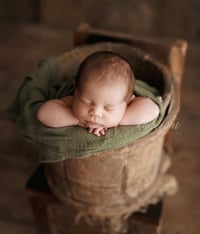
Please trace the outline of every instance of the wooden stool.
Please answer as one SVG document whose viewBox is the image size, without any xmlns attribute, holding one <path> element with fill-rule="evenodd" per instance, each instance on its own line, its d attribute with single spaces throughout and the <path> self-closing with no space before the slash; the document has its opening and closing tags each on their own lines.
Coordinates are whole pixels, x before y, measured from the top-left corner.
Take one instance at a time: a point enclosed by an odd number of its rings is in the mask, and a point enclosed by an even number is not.
<svg viewBox="0 0 200 234">
<path fill-rule="evenodd" d="M 79 221 L 75 220 L 76 212 L 70 207 L 63 206 L 55 197 L 52 193 L 47 183 L 43 165 L 40 165 L 29 179 L 26 185 L 26 188 L 31 207 L 33 214 L 35 223 L 37 227 L 44 228 L 49 230 L 51 234 L 69 234 L 73 233 L 80 234 L 88 234 L 99 233 L 99 224 L 92 226 L 87 223 L 87 217 L 85 220 L 83 216 Z M 162 217 L 163 202 L 160 202 L 155 205 L 150 205 L 145 213 L 139 212 L 134 213 L 129 217 L 128 222 L 129 229 L 127 234 L 159 234 L 161 229 Z"/>
</svg>

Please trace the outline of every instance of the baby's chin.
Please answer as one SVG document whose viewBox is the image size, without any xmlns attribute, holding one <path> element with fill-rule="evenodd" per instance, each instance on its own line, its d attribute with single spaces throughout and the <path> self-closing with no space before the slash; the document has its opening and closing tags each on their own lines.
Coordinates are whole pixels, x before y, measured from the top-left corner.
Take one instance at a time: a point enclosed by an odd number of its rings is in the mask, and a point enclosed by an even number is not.
<svg viewBox="0 0 200 234">
<path fill-rule="evenodd" d="M 87 121 L 87 123 L 86 123 L 88 128 L 103 128 L 106 127 L 102 124 L 96 123 L 91 121 Z"/>
<path fill-rule="evenodd" d="M 89 128 L 108 128 L 115 127 L 119 125 L 119 122 L 105 122 L 101 121 L 103 122 L 99 122 L 93 121 L 86 120 L 82 121 L 82 122 L 84 126 L 84 127 Z"/>
<path fill-rule="evenodd" d="M 106 128 L 106 129 L 118 126 L 118 124 L 114 123 L 116 124 L 88 124 L 88 128 L 98 128 L 96 129 L 101 128 Z"/>
</svg>

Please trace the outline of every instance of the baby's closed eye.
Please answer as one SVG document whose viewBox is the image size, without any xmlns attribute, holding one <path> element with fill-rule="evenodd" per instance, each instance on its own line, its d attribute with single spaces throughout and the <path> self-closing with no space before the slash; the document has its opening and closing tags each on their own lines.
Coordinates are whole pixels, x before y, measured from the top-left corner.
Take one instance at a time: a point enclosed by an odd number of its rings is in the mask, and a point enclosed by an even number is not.
<svg viewBox="0 0 200 234">
<path fill-rule="evenodd" d="M 116 108 L 108 106 L 106 106 L 103 108 L 107 111 L 112 112 L 116 110 Z"/>
<path fill-rule="evenodd" d="M 93 104 L 91 101 L 87 100 L 85 100 L 81 99 L 81 101 L 84 105 L 88 105 L 88 106 Z"/>
</svg>

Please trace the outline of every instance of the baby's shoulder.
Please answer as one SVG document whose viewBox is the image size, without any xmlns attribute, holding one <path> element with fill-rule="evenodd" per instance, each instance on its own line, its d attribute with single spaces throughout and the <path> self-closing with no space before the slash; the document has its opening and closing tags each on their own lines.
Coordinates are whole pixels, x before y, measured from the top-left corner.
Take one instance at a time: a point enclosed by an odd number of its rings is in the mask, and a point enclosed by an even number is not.
<svg viewBox="0 0 200 234">
<path fill-rule="evenodd" d="M 73 102 L 73 98 L 75 97 L 72 96 L 66 96 L 60 99 L 66 104 L 64 105 L 71 106 Z"/>
</svg>

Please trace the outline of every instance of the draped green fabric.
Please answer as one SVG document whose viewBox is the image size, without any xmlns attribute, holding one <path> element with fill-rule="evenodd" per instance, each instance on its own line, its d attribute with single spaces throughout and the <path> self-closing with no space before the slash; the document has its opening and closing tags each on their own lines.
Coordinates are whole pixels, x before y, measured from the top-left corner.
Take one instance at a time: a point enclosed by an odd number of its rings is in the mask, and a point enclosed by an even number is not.
<svg viewBox="0 0 200 234">
<path fill-rule="evenodd" d="M 145 96 L 150 97 L 153 101 L 157 103 L 160 108 L 160 113 L 158 118 L 147 124 L 131 126 L 119 126 L 108 129 L 105 136 L 97 137 L 94 135 L 87 132 L 87 129 L 77 126 L 73 126 L 58 128 L 47 127 L 40 123 L 36 118 L 37 109 L 48 99 L 57 98 L 73 94 L 74 88 L 74 79 L 73 77 L 61 82 L 58 78 L 59 74 L 58 67 L 58 62 L 57 58 L 49 58 L 40 62 L 36 70 L 25 78 L 23 83 L 18 92 L 15 101 L 10 108 L 9 111 L 15 119 L 17 126 L 19 130 L 27 140 L 39 145 L 40 157 L 40 162 L 50 162 L 72 158 L 84 157 L 96 154 L 102 152 L 117 149 L 127 145 L 132 142 L 146 135 L 158 126 L 164 118 L 165 110 L 162 103 L 162 99 L 158 95 L 156 90 L 140 80 L 136 80 L 135 90 L 134 93 L 138 96 Z"/>
</svg>

